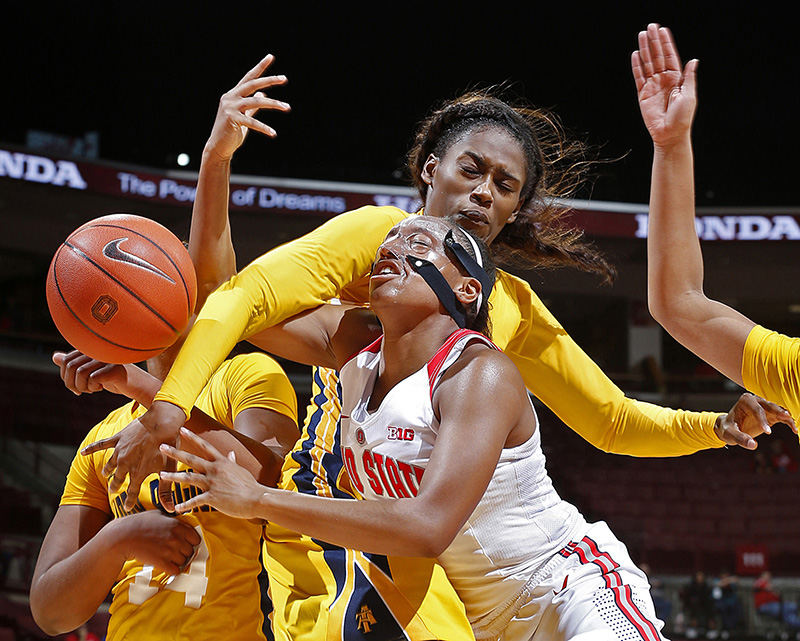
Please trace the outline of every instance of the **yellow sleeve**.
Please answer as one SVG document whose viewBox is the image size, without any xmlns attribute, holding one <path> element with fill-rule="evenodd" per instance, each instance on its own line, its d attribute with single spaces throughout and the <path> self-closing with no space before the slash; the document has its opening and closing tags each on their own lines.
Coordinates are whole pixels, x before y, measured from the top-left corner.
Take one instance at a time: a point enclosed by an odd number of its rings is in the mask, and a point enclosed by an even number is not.
<svg viewBox="0 0 800 641">
<path fill-rule="evenodd" d="M 725 446 L 714 434 L 713 428 L 719 413 L 678 410 L 658 406 L 626 397 L 621 389 L 614 384 L 591 358 L 576 344 L 525 282 L 519 281 L 516 294 L 522 317 L 519 329 L 504 349 L 520 370 L 527 387 L 567 425 L 596 447 L 607 452 L 645 457 L 660 457 L 690 454 L 702 449 Z"/>
<path fill-rule="evenodd" d="M 409 214 L 397 208 L 368 206 L 335 217 L 308 234 L 274 249 L 254 261 L 213 293 L 203 307 L 156 399 L 170 402 L 182 408 L 187 414 L 204 386 L 237 342 L 300 312 L 315 307 L 336 296 L 347 284 L 368 273 L 378 247 L 391 227 Z"/>
<path fill-rule="evenodd" d="M 750 332 L 744 346 L 742 366 L 742 380 L 746 389 L 787 409 L 796 421 L 800 415 L 800 339 L 786 336 L 757 325 Z"/>
<path fill-rule="evenodd" d="M 245 409 L 254 408 L 262 408 L 275 411 L 297 421 L 297 396 L 286 374 L 276 360 L 264 353 L 252 353 L 236 356 L 231 360 L 224 378 L 230 401 L 232 417 L 235 421 L 236 416 Z"/>
<path fill-rule="evenodd" d="M 70 467 L 61 499 L 60 505 L 80 505 L 95 508 L 107 513 L 111 514 L 108 495 L 108 480 L 101 474 L 106 461 L 111 456 L 111 450 L 97 452 L 88 456 L 83 456 L 80 452 L 84 447 L 100 439 L 108 437 L 121 429 L 133 419 L 132 408 L 134 404 L 131 402 L 109 414 L 106 418 L 91 429 L 79 447 Z"/>
</svg>

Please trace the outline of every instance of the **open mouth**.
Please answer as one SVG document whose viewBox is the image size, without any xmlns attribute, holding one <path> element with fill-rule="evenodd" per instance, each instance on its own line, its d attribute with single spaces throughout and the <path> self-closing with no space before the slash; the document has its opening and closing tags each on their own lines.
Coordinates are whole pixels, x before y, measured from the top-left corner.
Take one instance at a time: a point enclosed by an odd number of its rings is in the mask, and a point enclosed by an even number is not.
<svg viewBox="0 0 800 641">
<path fill-rule="evenodd" d="M 372 278 L 390 276 L 396 276 L 402 274 L 402 268 L 398 261 L 393 259 L 384 259 L 379 260 L 374 263 L 371 275 Z"/>
</svg>

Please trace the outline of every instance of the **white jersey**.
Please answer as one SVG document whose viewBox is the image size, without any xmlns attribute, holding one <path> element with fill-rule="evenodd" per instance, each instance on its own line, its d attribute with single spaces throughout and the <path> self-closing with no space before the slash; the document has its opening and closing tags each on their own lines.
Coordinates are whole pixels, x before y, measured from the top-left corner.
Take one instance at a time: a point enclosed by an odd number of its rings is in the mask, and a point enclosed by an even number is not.
<svg viewBox="0 0 800 641">
<path fill-rule="evenodd" d="M 576 508 L 559 498 L 546 471 L 538 425 L 530 439 L 521 445 L 503 450 L 487 489 L 474 511 L 439 560 L 464 604 L 471 623 L 477 630 L 515 613 L 530 586 L 531 580 L 565 560 L 560 552 L 567 543 L 582 536 L 588 525 Z M 376 411 L 369 413 L 367 407 L 378 374 L 381 340 L 376 341 L 344 365 L 340 373 L 342 388 L 341 440 L 343 457 L 353 486 L 366 500 L 415 496 L 435 443 L 439 427 L 432 405 L 433 394 L 443 374 L 458 358 L 469 343 L 479 341 L 497 349 L 486 337 L 468 330 L 453 333 L 425 366 L 390 390 Z"/>
</svg>

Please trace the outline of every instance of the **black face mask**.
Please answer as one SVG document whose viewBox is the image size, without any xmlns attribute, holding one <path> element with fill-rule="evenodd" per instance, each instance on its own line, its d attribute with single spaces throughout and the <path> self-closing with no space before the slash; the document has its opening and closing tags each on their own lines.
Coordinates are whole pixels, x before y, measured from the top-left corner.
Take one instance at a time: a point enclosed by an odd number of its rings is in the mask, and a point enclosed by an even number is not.
<svg viewBox="0 0 800 641">
<path fill-rule="evenodd" d="M 436 266 L 424 259 L 408 255 L 407 261 L 413 270 L 421 275 L 437 296 L 442 305 L 455 321 L 460 328 L 465 328 L 467 323 L 467 311 L 457 298 L 451 287 Z M 478 303 L 478 314 L 483 306 L 487 302 L 494 283 L 481 264 L 471 257 L 466 249 L 453 238 L 452 230 L 448 230 L 444 242 L 445 250 L 450 250 L 458 262 L 470 276 L 477 279 L 481 284 L 482 291 Z M 474 248 L 476 255 L 480 257 L 479 249 L 475 243 Z"/>
</svg>

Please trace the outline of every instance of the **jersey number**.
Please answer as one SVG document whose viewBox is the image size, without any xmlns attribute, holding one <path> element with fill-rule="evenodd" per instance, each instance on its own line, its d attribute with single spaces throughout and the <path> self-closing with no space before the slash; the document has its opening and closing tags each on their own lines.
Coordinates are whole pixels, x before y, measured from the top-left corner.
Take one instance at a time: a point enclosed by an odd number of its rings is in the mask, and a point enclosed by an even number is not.
<svg viewBox="0 0 800 641">
<path fill-rule="evenodd" d="M 200 607 L 208 586 L 208 579 L 206 572 L 209 555 L 208 549 L 200 525 L 194 528 L 200 536 L 201 540 L 197 547 L 194 558 L 184 572 L 171 578 L 168 583 L 160 585 L 151 585 L 154 566 L 145 565 L 136 575 L 133 582 L 129 585 L 128 598 L 129 604 L 140 605 L 146 601 L 162 589 L 185 593 L 185 606 L 196 609 Z"/>
</svg>

